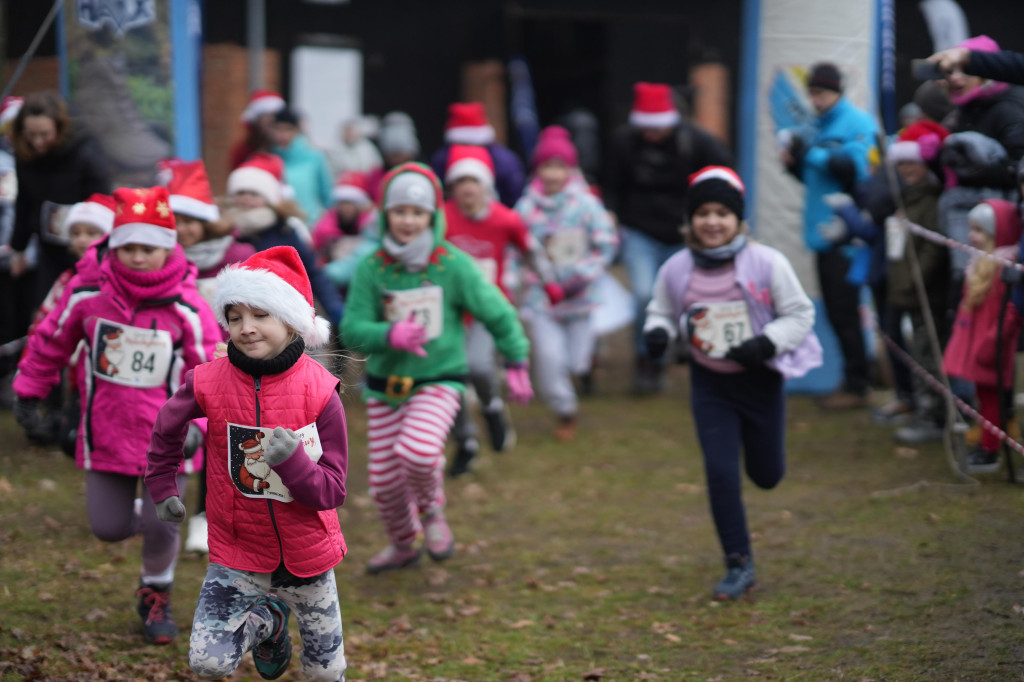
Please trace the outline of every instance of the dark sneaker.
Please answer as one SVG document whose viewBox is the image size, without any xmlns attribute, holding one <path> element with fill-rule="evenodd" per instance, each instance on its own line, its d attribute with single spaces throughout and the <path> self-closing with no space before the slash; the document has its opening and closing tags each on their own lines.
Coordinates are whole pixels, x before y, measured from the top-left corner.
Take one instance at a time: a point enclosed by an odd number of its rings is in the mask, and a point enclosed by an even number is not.
<svg viewBox="0 0 1024 682">
<path fill-rule="evenodd" d="M 979 445 L 968 454 L 967 463 L 969 473 L 993 473 L 999 470 L 1000 462 L 999 452 L 988 450 Z"/>
<path fill-rule="evenodd" d="M 578 377 L 578 390 L 580 395 L 588 397 L 593 396 L 595 392 L 595 383 L 593 369 L 583 374 Z"/>
<path fill-rule="evenodd" d="M 713 598 L 719 601 L 732 601 L 740 599 L 756 585 L 755 574 L 755 568 L 753 559 L 749 557 L 734 556 L 727 557 L 727 573 L 714 589 Z"/>
<path fill-rule="evenodd" d="M 178 633 L 178 628 L 173 619 L 172 612 L 169 601 L 171 586 L 144 585 L 138 589 L 136 594 L 139 598 L 138 612 L 143 622 L 143 636 L 148 643 L 161 645 L 170 643 Z"/>
<path fill-rule="evenodd" d="M 470 470 L 470 464 L 477 454 L 479 449 L 479 445 L 475 438 L 469 438 L 459 442 L 457 450 L 452 463 L 448 470 L 449 477 L 455 478 L 466 473 Z"/>
<path fill-rule="evenodd" d="M 508 410 L 503 401 L 495 401 L 496 403 L 483 410 L 483 415 L 486 425 L 492 450 L 497 453 L 504 452 L 513 448 L 516 441 L 516 434 L 514 428 L 512 427 Z"/>
<path fill-rule="evenodd" d="M 291 610 L 287 604 L 275 595 L 268 595 L 261 598 L 256 605 L 265 605 L 273 616 L 273 624 L 272 633 L 269 637 L 252 648 L 252 655 L 257 671 L 263 679 L 272 680 L 281 676 L 288 668 L 291 660 L 292 650 L 292 644 L 288 632 L 288 622 Z"/>
<path fill-rule="evenodd" d="M 920 445 L 928 443 L 942 441 L 944 434 L 944 428 L 940 425 L 931 420 L 919 417 L 915 417 L 906 425 L 895 430 L 893 434 L 894 441 L 903 445 Z"/>
</svg>

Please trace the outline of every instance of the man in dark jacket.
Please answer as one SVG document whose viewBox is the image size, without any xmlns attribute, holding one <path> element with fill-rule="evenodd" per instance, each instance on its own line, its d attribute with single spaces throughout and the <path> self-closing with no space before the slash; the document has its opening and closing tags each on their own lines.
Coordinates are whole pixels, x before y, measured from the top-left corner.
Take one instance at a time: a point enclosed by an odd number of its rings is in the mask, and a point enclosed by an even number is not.
<svg viewBox="0 0 1024 682">
<path fill-rule="evenodd" d="M 683 246 L 681 229 L 685 219 L 685 194 L 690 175 L 708 165 L 732 166 L 733 158 L 726 146 L 698 127 L 682 119 L 672 100 L 672 94 L 668 85 L 641 82 L 634 85 L 634 101 L 628 124 L 615 132 L 608 164 L 604 195 L 606 205 L 615 215 L 622 232 L 622 258 L 629 273 L 631 287 L 637 303 L 635 330 L 636 364 L 633 386 L 635 391 L 642 393 L 659 392 L 663 387 L 663 367 L 648 357 L 642 334 L 644 311 L 651 297 L 655 277 L 662 264 Z"/>
</svg>

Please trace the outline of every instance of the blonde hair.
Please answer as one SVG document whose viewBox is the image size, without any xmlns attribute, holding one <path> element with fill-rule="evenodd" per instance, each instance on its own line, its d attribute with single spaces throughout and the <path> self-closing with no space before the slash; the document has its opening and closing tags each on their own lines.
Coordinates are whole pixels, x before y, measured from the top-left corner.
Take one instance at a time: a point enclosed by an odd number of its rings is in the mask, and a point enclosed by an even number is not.
<svg viewBox="0 0 1024 682">
<path fill-rule="evenodd" d="M 1002 267 L 997 261 L 987 258 L 976 256 L 967 269 L 964 302 L 967 309 L 973 309 L 982 305 Z M 986 233 L 988 243 L 984 250 L 991 252 L 995 245 L 994 237 Z"/>
</svg>

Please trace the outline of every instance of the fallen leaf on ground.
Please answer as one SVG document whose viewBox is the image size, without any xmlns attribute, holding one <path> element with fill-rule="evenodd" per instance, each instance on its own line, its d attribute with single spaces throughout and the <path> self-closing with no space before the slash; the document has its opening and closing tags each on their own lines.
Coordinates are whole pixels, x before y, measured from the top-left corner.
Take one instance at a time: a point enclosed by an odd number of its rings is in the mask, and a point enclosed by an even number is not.
<svg viewBox="0 0 1024 682">
<path fill-rule="evenodd" d="M 535 622 L 530 620 L 519 620 L 509 626 L 510 629 L 520 629 L 533 626 L 535 625 Z"/>
</svg>

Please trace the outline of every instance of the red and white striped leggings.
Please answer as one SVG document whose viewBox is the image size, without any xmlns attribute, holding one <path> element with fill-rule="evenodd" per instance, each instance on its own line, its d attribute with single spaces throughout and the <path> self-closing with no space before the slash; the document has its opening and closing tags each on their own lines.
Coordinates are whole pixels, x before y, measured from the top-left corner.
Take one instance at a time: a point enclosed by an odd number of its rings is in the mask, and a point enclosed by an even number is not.
<svg viewBox="0 0 1024 682">
<path fill-rule="evenodd" d="M 460 393 L 449 386 L 429 385 L 418 391 L 397 408 L 374 398 L 368 398 L 369 478 L 370 491 L 392 543 L 397 546 L 409 546 L 421 528 L 419 516 L 444 508 L 443 470 L 445 441 L 460 406 Z"/>
</svg>

